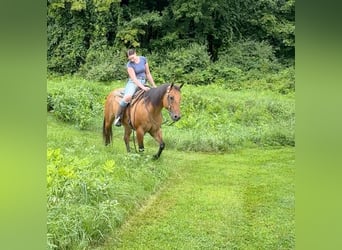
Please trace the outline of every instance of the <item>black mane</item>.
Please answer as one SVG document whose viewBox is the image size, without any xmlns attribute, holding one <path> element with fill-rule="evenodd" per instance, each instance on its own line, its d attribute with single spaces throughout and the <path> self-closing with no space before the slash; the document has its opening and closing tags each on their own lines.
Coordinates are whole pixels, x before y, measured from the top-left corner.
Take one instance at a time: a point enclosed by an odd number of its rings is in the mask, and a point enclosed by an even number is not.
<svg viewBox="0 0 342 250">
<path fill-rule="evenodd" d="M 145 92 L 145 101 L 147 101 L 147 103 L 151 102 L 153 106 L 158 106 L 160 103 L 162 98 L 167 90 L 168 86 L 170 86 L 170 84 L 166 83 L 164 84 L 159 86 L 155 88 L 151 88 L 149 91 Z"/>
</svg>

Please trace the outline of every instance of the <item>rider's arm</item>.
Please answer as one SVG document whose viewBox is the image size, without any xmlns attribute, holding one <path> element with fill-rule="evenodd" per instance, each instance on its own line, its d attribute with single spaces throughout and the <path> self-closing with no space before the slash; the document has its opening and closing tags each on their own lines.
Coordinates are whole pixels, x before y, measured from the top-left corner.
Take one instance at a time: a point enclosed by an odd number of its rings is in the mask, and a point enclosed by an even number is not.
<svg viewBox="0 0 342 250">
<path fill-rule="evenodd" d="M 127 70 L 129 77 L 137 86 L 146 91 L 150 89 L 146 87 L 137 79 L 137 78 L 133 68 L 129 67 L 128 66 Z"/>
<path fill-rule="evenodd" d="M 147 80 L 151 83 L 153 87 L 156 87 L 156 85 L 150 71 L 148 63 L 146 63 L 145 66 L 145 71 Z"/>
</svg>

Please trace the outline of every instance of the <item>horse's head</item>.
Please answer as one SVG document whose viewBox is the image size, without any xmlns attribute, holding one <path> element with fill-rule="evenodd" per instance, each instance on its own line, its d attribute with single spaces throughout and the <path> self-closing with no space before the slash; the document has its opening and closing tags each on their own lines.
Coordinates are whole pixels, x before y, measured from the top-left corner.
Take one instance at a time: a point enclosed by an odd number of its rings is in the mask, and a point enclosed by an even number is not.
<svg viewBox="0 0 342 250">
<path fill-rule="evenodd" d="M 168 109 L 170 116 L 173 121 L 178 121 L 181 117 L 180 105 L 181 99 L 181 94 L 180 89 L 182 88 L 183 84 L 182 84 L 179 86 L 177 86 L 172 83 L 170 86 L 168 86 L 165 97 L 163 101 L 163 103 L 164 107 Z"/>
</svg>

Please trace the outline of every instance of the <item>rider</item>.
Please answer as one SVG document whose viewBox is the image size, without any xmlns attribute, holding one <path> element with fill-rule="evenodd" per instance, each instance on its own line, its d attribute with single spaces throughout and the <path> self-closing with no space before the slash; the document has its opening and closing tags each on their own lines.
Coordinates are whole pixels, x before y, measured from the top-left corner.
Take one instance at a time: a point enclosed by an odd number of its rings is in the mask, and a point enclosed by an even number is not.
<svg viewBox="0 0 342 250">
<path fill-rule="evenodd" d="M 135 92 L 140 88 L 145 91 L 148 91 L 149 89 L 146 84 L 146 79 L 151 83 L 153 87 L 156 87 L 148 65 L 147 58 L 143 56 L 137 56 L 135 49 L 129 49 L 127 52 L 128 61 L 127 66 L 127 70 L 129 77 L 129 79 L 125 87 L 124 96 L 120 102 L 119 108 L 115 116 L 114 126 L 121 126 L 121 120 L 127 106 L 131 100 Z"/>
</svg>

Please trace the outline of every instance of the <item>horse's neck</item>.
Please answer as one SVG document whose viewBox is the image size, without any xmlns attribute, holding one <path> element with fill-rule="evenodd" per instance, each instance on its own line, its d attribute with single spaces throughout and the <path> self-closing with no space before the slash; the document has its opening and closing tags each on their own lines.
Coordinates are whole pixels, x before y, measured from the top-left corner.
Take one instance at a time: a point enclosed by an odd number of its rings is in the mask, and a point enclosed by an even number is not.
<svg viewBox="0 0 342 250">
<path fill-rule="evenodd" d="M 163 109 L 164 105 L 164 100 L 166 97 L 166 89 L 164 92 L 160 92 L 150 93 L 157 96 L 150 97 L 150 100 L 147 101 L 152 105 L 150 105 L 154 112 L 159 112 Z M 156 89 L 152 89 L 149 91 L 153 91 Z"/>
<path fill-rule="evenodd" d="M 160 113 L 164 106 L 163 105 L 164 100 L 163 102 L 164 97 L 162 97 L 160 101 L 161 102 L 156 103 L 158 104 L 156 105 L 151 102 L 147 104 L 146 103 L 144 104 L 149 106 L 148 111 L 151 113 Z"/>
</svg>

